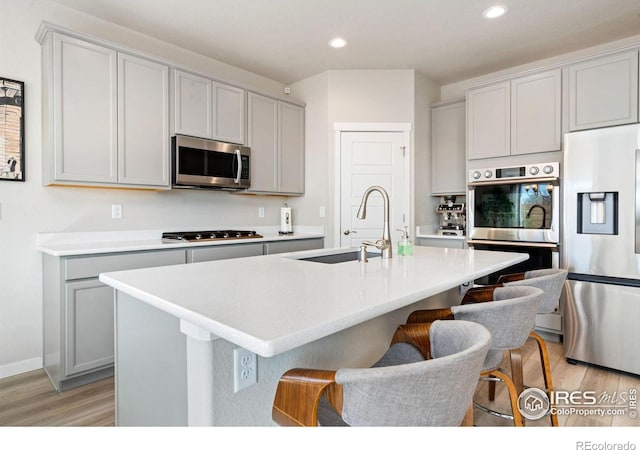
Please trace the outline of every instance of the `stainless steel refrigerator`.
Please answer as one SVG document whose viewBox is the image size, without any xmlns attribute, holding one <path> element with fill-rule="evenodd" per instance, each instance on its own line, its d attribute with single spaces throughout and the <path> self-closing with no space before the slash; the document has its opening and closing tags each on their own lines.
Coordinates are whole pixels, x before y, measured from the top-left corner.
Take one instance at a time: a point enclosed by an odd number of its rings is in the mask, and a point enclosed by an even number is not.
<svg viewBox="0 0 640 450">
<path fill-rule="evenodd" d="M 627 125 L 565 134 L 563 174 L 561 185 L 563 195 L 562 216 L 561 263 L 569 272 L 564 307 L 564 354 L 568 358 L 640 375 L 640 125 Z"/>
</svg>

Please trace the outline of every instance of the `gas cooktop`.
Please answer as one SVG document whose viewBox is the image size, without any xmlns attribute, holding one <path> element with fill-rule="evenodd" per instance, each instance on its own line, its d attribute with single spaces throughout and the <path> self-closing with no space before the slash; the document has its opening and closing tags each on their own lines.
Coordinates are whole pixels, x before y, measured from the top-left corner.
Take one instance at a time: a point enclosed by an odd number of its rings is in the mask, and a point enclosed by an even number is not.
<svg viewBox="0 0 640 450">
<path fill-rule="evenodd" d="M 162 233 L 162 241 L 171 243 L 180 242 L 192 242 L 216 240 L 246 239 L 249 238 L 260 238 L 264 237 L 254 231 L 240 230 L 211 230 L 207 231 L 170 232 Z"/>
</svg>

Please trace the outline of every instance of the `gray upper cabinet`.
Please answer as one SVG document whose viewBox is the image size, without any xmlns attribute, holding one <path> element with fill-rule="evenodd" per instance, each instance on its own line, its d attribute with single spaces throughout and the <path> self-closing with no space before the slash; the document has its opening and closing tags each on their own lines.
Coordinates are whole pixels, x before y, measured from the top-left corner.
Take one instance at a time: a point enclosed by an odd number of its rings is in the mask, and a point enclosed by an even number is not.
<svg viewBox="0 0 640 450">
<path fill-rule="evenodd" d="M 249 191 L 256 192 L 276 192 L 278 183 L 277 160 L 278 156 L 277 137 L 277 117 L 278 113 L 277 100 L 250 92 L 248 92 L 248 145 L 251 149 L 251 186 Z"/>
<path fill-rule="evenodd" d="M 304 193 L 304 108 L 254 93 L 248 92 L 248 145 L 251 149 L 251 187 L 248 192 L 262 193 L 299 195 Z"/>
<path fill-rule="evenodd" d="M 169 124 L 168 67 L 151 61 L 120 53 L 118 61 L 118 181 L 123 184 L 149 186 L 169 186 Z"/>
<path fill-rule="evenodd" d="M 634 50 L 597 58 L 569 66 L 569 130 L 574 131 L 593 128 L 633 123 L 638 121 L 638 51 Z"/>
<path fill-rule="evenodd" d="M 236 87 L 216 82 L 214 82 L 213 86 L 214 102 L 214 133 L 213 138 L 218 140 L 240 144 L 245 144 L 245 90 Z"/>
<path fill-rule="evenodd" d="M 66 184 L 123 187 L 141 187 L 168 188 L 169 139 L 168 126 L 168 67 L 148 60 L 132 56 L 101 45 L 50 30 L 43 39 L 43 178 L 45 184 Z"/>
<path fill-rule="evenodd" d="M 562 134 L 561 123 L 562 116 L 561 69 L 556 69 L 470 90 L 467 94 L 467 132 L 468 160 L 554 151 L 560 151 Z"/>
<path fill-rule="evenodd" d="M 507 81 L 467 91 L 467 132 L 468 160 L 504 156 L 508 156 L 510 152 L 510 83 Z"/>
<path fill-rule="evenodd" d="M 241 144 L 245 143 L 245 90 L 236 87 L 214 81 L 208 78 L 179 70 L 173 70 L 173 126 L 175 133 Z"/>
<path fill-rule="evenodd" d="M 535 153 L 561 150 L 561 117 L 562 113 L 561 102 L 561 71 L 559 69 L 518 78 L 511 81 L 511 155 Z"/>
<path fill-rule="evenodd" d="M 304 109 L 299 106 L 282 102 L 278 102 L 278 111 L 279 123 L 278 130 L 279 152 L 279 178 L 278 191 L 284 193 L 300 194 L 304 193 L 305 186 L 304 167 L 304 150 L 305 146 L 304 127 Z"/>
<path fill-rule="evenodd" d="M 442 105 L 432 108 L 432 195 L 457 194 L 464 194 L 466 190 L 465 165 L 465 115 L 466 111 L 464 100 L 455 103 Z"/>
<path fill-rule="evenodd" d="M 45 60 L 48 64 L 44 70 L 45 112 L 52 119 L 43 123 L 45 133 L 44 174 L 45 181 L 117 183 L 117 53 L 112 50 L 67 36 L 56 34 L 48 38 L 43 48 Z"/>
<path fill-rule="evenodd" d="M 211 80 L 190 73 L 174 70 L 173 73 L 174 128 L 175 134 L 180 134 L 204 138 L 213 138 L 213 120 L 212 116 L 213 108 L 213 85 Z"/>
</svg>

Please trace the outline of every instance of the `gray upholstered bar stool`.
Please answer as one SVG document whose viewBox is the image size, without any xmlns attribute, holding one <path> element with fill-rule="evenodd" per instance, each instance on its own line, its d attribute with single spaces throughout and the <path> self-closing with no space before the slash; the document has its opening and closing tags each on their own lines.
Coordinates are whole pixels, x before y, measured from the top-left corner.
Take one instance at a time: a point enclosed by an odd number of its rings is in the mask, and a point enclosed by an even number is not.
<svg viewBox="0 0 640 450">
<path fill-rule="evenodd" d="M 504 352 L 518 350 L 525 342 L 535 322 L 535 318 L 543 296 L 543 291 L 538 288 L 526 286 L 513 286 L 492 288 L 489 295 L 482 300 L 472 304 L 467 304 L 441 309 L 415 311 L 410 315 L 404 328 L 408 331 L 417 324 L 431 322 L 440 319 L 473 321 L 485 326 L 492 335 L 492 343 L 479 376 L 483 378 L 490 377 L 504 381 L 509 393 L 513 421 L 515 426 L 520 426 L 524 425 L 517 403 L 520 392 L 516 387 L 511 377 L 500 370 Z"/>
<path fill-rule="evenodd" d="M 544 295 L 537 314 L 546 314 L 554 312 L 558 305 L 559 301 L 568 273 L 566 269 L 549 268 L 551 269 L 542 269 L 507 275 L 503 275 L 499 278 L 498 283 L 507 286 L 533 286 L 543 290 Z M 544 339 L 532 329 L 529 336 L 536 341 L 539 353 L 543 377 L 546 391 L 549 393 L 553 390 L 553 384 L 547 348 Z M 558 426 L 557 415 L 552 412 L 550 415 L 552 426 Z"/>
<path fill-rule="evenodd" d="M 273 420 L 280 425 L 297 426 L 457 426 L 463 422 L 478 382 L 478 375 L 489 348 L 491 337 L 487 329 L 476 323 L 464 321 L 451 322 L 439 321 L 432 324 L 421 324 L 409 334 L 397 330 L 390 347 L 378 362 L 370 368 L 347 368 L 334 371 L 307 369 L 293 369 L 286 372 L 280 379 L 275 396 L 272 413 Z"/>
</svg>

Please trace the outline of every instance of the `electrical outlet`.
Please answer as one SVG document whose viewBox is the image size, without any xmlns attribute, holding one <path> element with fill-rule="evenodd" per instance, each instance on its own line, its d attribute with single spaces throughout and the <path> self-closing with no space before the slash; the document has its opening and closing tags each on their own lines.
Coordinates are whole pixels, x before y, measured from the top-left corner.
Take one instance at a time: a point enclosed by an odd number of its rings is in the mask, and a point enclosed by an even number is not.
<svg viewBox="0 0 640 450">
<path fill-rule="evenodd" d="M 112 219 L 122 219 L 123 214 L 122 205 L 118 204 L 113 204 L 112 207 Z"/>
<path fill-rule="evenodd" d="M 320 218 L 324 218 L 326 215 L 326 210 L 324 206 L 320 206 L 319 210 L 319 214 Z"/>
<path fill-rule="evenodd" d="M 265 211 L 263 207 L 259 207 L 258 210 L 258 217 L 260 218 L 264 218 Z"/>
<path fill-rule="evenodd" d="M 257 383 L 257 355 L 243 348 L 236 348 L 234 351 L 234 392 L 237 392 L 250 386 Z"/>
</svg>

